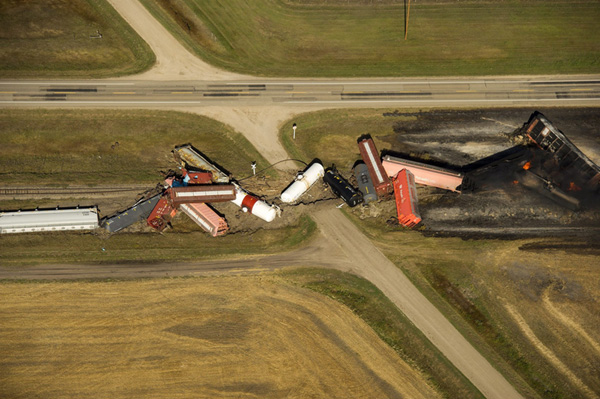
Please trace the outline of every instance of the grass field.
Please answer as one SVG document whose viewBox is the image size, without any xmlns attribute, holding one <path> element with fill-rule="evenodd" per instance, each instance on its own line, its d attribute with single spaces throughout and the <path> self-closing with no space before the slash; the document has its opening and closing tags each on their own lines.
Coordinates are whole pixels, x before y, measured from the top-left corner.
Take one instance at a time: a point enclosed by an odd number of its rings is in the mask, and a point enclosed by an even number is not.
<svg viewBox="0 0 600 399">
<path fill-rule="evenodd" d="M 171 153 L 175 145 L 191 143 L 213 161 L 238 178 L 248 176 L 250 163 L 255 160 L 259 170 L 269 165 L 243 136 L 221 123 L 206 117 L 176 112 L 136 110 L 35 110 L 1 109 L 0 117 L 0 185 L 74 185 L 147 184 L 151 187 L 160 182 L 162 177 L 160 172 L 178 167 Z"/>
<path fill-rule="evenodd" d="M 392 135 L 394 131 L 394 125 L 400 121 L 411 120 L 416 120 L 416 116 L 403 116 L 391 118 L 382 118 L 382 113 L 389 110 L 375 109 L 338 109 L 309 112 L 284 123 L 280 129 L 280 139 L 284 147 L 293 158 L 309 161 L 315 158 L 320 158 L 324 165 L 334 164 L 341 170 L 349 170 L 360 156 L 356 140 L 363 134 L 370 134 L 379 150 L 386 147 L 378 137 Z M 295 140 L 284 132 L 292 131 L 292 123 L 297 123 L 299 129 Z"/>
<path fill-rule="evenodd" d="M 412 1 L 408 40 L 404 40 L 404 1 L 358 1 L 336 0 L 328 1 L 260 0 L 252 1 L 232 0 L 225 3 L 215 0 L 142 0 L 145 6 L 189 49 L 216 66 L 248 74 L 275 76 L 318 76 L 337 77 L 366 76 L 439 76 L 524 74 L 597 73 L 600 69 L 600 32 L 596 27 L 600 14 L 600 8 L 595 0 L 573 2 L 537 0 L 523 1 Z"/>
<path fill-rule="evenodd" d="M 3 300 L 0 306 L 0 349 L 3 355 L 0 361 L 0 394 L 3 398 L 46 397 L 176 398 L 181 397 L 210 398 L 256 397 L 289 398 L 440 398 L 424 376 L 381 340 L 374 331 L 347 308 L 333 300 L 273 275 L 256 276 L 142 280 L 138 281 L 46 283 L 1 283 L 0 290 Z"/>
<path fill-rule="evenodd" d="M 43 0 L 32 0 L 26 1 L 10 0 L 0 2 L 0 78 L 13 78 L 82 77 L 97 78 L 137 73 L 147 69 L 155 63 L 155 57 L 149 47 L 105 0 L 55 0 L 50 4 Z M 98 31 L 102 34 L 102 38 L 96 38 Z"/>
<path fill-rule="evenodd" d="M 1 235 L 0 244 L 4 249 L 0 251 L 0 263 L 4 266 L 19 267 L 38 264 L 67 264 L 116 263 L 129 264 L 192 261 L 252 254 L 270 254 L 292 249 L 312 238 L 316 230 L 314 222 L 309 217 L 303 217 L 296 224 L 276 229 L 260 229 L 251 233 L 230 234 L 216 239 L 203 231 L 185 216 L 179 215 L 173 222 L 173 227 L 164 234 L 158 234 L 153 231 L 120 233 L 110 237 L 102 233 L 61 232 Z"/>
<path fill-rule="evenodd" d="M 600 356 L 599 314 L 598 297 L 599 288 L 597 278 L 598 252 L 583 252 L 575 248 L 569 249 L 568 240 L 533 239 L 508 241 L 425 238 L 414 232 L 404 232 L 354 217 L 354 221 L 372 238 L 378 247 L 409 276 L 427 297 L 450 318 L 460 331 L 480 348 L 486 347 L 476 343 L 482 341 L 494 350 L 492 354 L 483 349 L 484 355 L 492 359 L 502 357 L 495 364 L 506 364 L 524 380 L 540 397 L 553 398 L 594 397 L 600 392 L 600 379 L 596 371 Z M 522 392 L 528 389 L 522 384 Z"/>
</svg>

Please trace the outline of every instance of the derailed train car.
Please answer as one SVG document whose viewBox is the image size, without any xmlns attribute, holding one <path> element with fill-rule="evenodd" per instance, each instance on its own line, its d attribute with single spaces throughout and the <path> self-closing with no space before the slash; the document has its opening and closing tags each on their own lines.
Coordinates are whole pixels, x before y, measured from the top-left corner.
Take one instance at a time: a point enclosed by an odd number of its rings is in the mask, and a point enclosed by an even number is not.
<svg viewBox="0 0 600 399">
<path fill-rule="evenodd" d="M 142 200 L 138 202 L 123 212 L 119 212 L 109 217 L 105 218 L 102 222 L 102 227 L 111 233 L 117 232 L 141 220 L 147 219 L 161 197 L 161 193 L 150 198 Z"/>
<path fill-rule="evenodd" d="M 363 196 L 363 201 L 365 205 L 371 202 L 376 201 L 378 198 L 369 173 L 368 167 L 363 163 L 358 163 L 354 168 L 354 174 L 356 178 L 358 187 Z"/>
<path fill-rule="evenodd" d="M 298 174 L 296 178 L 280 195 L 282 202 L 287 203 L 292 203 L 297 201 L 318 179 L 324 175 L 324 169 L 320 161 L 314 160 L 304 171 Z"/>
<path fill-rule="evenodd" d="M 380 197 L 386 196 L 392 192 L 392 185 L 388 176 L 383 168 L 379 154 L 372 138 L 365 134 L 358 139 L 358 145 L 361 156 L 369 171 L 377 196 Z"/>
<path fill-rule="evenodd" d="M 79 230 L 92 230 L 98 227 L 98 209 L 95 207 L 78 208 L 72 209 L 58 209 L 19 211 L 0 212 L 0 234 L 56 231 Z"/>
<path fill-rule="evenodd" d="M 358 191 L 334 169 L 327 169 L 323 177 L 324 182 L 329 185 L 333 193 L 339 197 L 347 204 L 351 207 L 353 207 L 363 202 L 363 197 L 360 191 Z"/>
<path fill-rule="evenodd" d="M 383 157 L 382 164 L 388 176 L 394 176 L 403 169 L 409 170 L 414 176 L 415 183 L 435 187 L 457 192 L 460 192 L 463 184 L 464 176 L 460 173 L 439 167 L 397 157 L 387 155 Z"/>
<path fill-rule="evenodd" d="M 245 212 L 247 212 L 256 216 L 267 222 L 270 222 L 274 220 L 278 213 L 278 207 L 271 205 L 248 193 L 238 185 L 234 184 L 236 188 L 236 198 L 231 202 L 240 207 Z"/>
<path fill-rule="evenodd" d="M 393 184 L 397 210 L 398 219 L 399 223 L 406 227 L 414 227 L 422 220 L 418 208 L 418 200 L 414 176 L 408 169 L 402 169 L 393 179 Z"/>
<path fill-rule="evenodd" d="M 229 183 L 230 180 L 228 175 L 203 156 L 190 144 L 175 147 L 173 153 L 176 161 L 183 163 L 184 168 L 190 166 L 200 171 L 206 171 L 212 173 L 212 181 L 215 183 Z"/>
<path fill-rule="evenodd" d="M 186 214 L 202 228 L 214 237 L 225 234 L 230 229 L 225 219 L 220 216 L 206 204 L 201 203 L 180 204 L 180 210 Z"/>
<path fill-rule="evenodd" d="M 168 225 L 170 221 L 175 215 L 177 213 L 177 209 L 172 205 L 166 193 L 161 196 L 161 197 L 147 219 L 147 222 L 149 226 L 157 230 L 162 232 Z"/>
<path fill-rule="evenodd" d="M 530 140 L 540 148 L 552 154 L 557 163 L 563 178 L 559 183 L 562 189 L 569 190 L 572 183 L 580 187 L 585 187 L 594 190 L 598 190 L 600 186 L 600 168 L 584 154 L 558 129 L 541 113 L 535 112 L 530 119 L 525 131 Z"/>
<path fill-rule="evenodd" d="M 181 187 L 173 187 L 167 190 L 167 193 L 173 206 L 178 206 L 184 203 L 213 202 L 222 202 L 234 200 L 236 197 L 236 193 L 235 186 L 231 184 L 213 184 L 209 185 L 193 185 Z"/>
</svg>

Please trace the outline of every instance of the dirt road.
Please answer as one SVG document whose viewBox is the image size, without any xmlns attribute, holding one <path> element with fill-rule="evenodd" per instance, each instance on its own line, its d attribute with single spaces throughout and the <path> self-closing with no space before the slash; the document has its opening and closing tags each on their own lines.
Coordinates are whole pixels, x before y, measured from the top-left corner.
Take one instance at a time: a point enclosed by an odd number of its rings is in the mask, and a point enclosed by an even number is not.
<svg viewBox="0 0 600 399">
<path fill-rule="evenodd" d="M 165 263 L 145 264 L 134 263 L 110 264 L 43 264 L 27 267 L 7 267 L 0 265 L 0 279 L 53 280 L 96 279 L 118 278 L 120 279 L 169 277 L 197 275 L 250 274 L 273 270 L 292 266 L 312 266 L 334 268 L 349 270 L 352 264 L 350 260 L 345 257 L 340 248 L 335 245 L 329 240 L 315 239 L 308 245 L 294 251 L 264 256 L 250 256 L 194 262 L 163 264 Z"/>
<path fill-rule="evenodd" d="M 239 79 L 253 79 L 253 77 L 233 73 L 221 70 L 206 63 L 188 52 L 150 13 L 138 0 L 108 0 L 109 2 L 145 41 L 156 55 L 156 65 L 146 72 L 126 79 L 173 80 L 205 79 L 210 80 Z"/>
<path fill-rule="evenodd" d="M 397 267 L 390 261 L 340 212 L 334 209 L 318 211 L 313 216 L 324 236 L 336 243 L 348 259 L 353 260 L 349 269 L 341 266 L 342 270 L 352 272 L 367 279 L 379 288 L 432 342 L 487 398 L 507 399 L 512 398 L 521 398 L 521 396 L 498 371 L 494 369 L 491 365 L 419 291 Z"/>
</svg>

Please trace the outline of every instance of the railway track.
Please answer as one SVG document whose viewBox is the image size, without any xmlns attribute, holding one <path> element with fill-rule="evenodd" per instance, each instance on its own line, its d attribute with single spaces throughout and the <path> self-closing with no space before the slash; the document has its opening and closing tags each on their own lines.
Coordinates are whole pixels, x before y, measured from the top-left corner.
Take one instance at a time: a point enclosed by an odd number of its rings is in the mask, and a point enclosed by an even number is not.
<svg viewBox="0 0 600 399">
<path fill-rule="evenodd" d="M 0 187 L 0 197 L 29 196 L 52 195 L 79 195 L 102 194 L 109 194 L 144 191 L 150 188 L 146 186 L 131 186 L 129 187 L 69 187 L 65 188 L 47 187 L 49 188 L 33 187 L 7 188 Z"/>
</svg>

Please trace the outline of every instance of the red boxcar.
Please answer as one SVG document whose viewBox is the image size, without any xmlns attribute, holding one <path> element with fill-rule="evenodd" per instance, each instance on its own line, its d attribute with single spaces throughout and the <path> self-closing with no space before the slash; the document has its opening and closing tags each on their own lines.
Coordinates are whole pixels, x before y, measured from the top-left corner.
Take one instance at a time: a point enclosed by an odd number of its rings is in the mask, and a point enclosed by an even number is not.
<svg viewBox="0 0 600 399">
<path fill-rule="evenodd" d="M 206 231 L 210 233 L 214 237 L 225 234 L 229 228 L 227 222 L 205 203 L 190 203 L 188 204 L 181 204 L 180 209 Z"/>
<path fill-rule="evenodd" d="M 167 227 L 167 223 L 174 217 L 177 211 L 170 203 L 167 196 L 163 195 L 158 202 L 147 219 L 148 225 L 154 228 L 159 231 L 163 231 Z"/>
<path fill-rule="evenodd" d="M 182 169 L 183 182 L 190 185 L 199 184 L 211 184 L 212 182 L 213 174 L 208 171 L 202 171 Z"/>
<path fill-rule="evenodd" d="M 394 176 L 403 169 L 409 170 L 414 176 L 415 182 L 419 184 L 436 187 L 456 192 L 460 192 L 460 187 L 463 182 L 463 174 L 442 168 L 387 155 L 383 157 L 382 164 L 388 176 Z"/>
<path fill-rule="evenodd" d="M 362 158 L 367 167 L 377 194 L 380 198 L 392 192 L 392 186 L 390 180 L 383 167 L 378 152 L 372 139 L 369 136 L 359 139 L 358 144 Z"/>
<path fill-rule="evenodd" d="M 399 223 L 407 227 L 413 227 L 419 223 L 421 219 L 418 209 L 418 202 L 414 176 L 410 171 L 403 169 L 393 178 L 393 184 L 396 202 L 398 218 Z"/>
<path fill-rule="evenodd" d="M 174 187 L 167 190 L 173 205 L 178 206 L 184 203 L 213 202 L 221 202 L 234 200 L 236 197 L 236 192 L 235 187 L 231 184 L 219 185 L 214 184 L 210 185 L 194 185 L 182 187 Z"/>
</svg>

